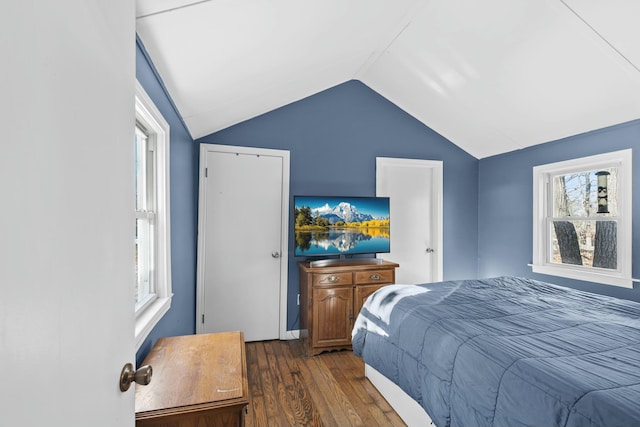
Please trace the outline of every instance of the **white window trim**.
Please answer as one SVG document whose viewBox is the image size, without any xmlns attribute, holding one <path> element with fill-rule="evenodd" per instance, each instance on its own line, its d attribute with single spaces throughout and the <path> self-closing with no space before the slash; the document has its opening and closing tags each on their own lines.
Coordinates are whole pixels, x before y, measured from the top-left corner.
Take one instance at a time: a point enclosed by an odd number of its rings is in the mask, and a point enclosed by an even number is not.
<svg viewBox="0 0 640 427">
<path fill-rule="evenodd" d="M 634 287 L 631 275 L 632 245 L 632 149 L 618 151 L 533 167 L 533 259 L 532 272 L 630 288 Z M 548 180 L 549 175 L 567 173 L 571 170 L 586 170 L 613 166 L 618 165 L 618 202 L 619 216 L 617 238 L 617 248 L 619 259 L 619 267 L 617 271 L 603 269 L 553 264 L 548 262 L 546 258 L 546 249 L 549 245 L 547 232 L 545 224 L 545 218 L 549 201 L 548 192 L 549 185 Z"/>
<path fill-rule="evenodd" d="M 169 125 L 140 84 L 136 80 L 136 89 L 135 104 L 136 118 L 155 132 L 157 192 L 156 197 L 157 209 L 156 236 L 157 240 L 156 253 L 156 269 L 155 273 L 157 297 L 147 306 L 136 314 L 135 331 L 136 350 L 138 350 L 151 331 L 163 316 L 170 308 L 172 296 L 171 271 L 170 211 L 169 160 L 169 146 L 170 130 Z"/>
</svg>

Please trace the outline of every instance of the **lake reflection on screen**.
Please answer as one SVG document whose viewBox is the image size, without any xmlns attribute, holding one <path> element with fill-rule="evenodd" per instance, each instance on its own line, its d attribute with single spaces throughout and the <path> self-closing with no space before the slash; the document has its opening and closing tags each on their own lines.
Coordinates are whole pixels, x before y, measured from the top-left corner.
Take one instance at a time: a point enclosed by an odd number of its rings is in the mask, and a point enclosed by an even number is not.
<svg viewBox="0 0 640 427">
<path fill-rule="evenodd" d="M 352 229 L 336 229 L 308 231 L 295 231 L 295 252 L 297 256 L 336 255 L 347 253 L 386 253 L 390 251 L 390 238 L 388 229 L 365 228 L 356 230 Z"/>
</svg>

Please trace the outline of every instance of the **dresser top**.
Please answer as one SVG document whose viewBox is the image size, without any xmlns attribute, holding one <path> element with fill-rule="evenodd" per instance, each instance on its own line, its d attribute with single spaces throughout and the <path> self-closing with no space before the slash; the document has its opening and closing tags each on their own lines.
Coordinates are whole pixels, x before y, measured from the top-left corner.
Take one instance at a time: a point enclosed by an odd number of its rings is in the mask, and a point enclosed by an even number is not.
<svg viewBox="0 0 640 427">
<path fill-rule="evenodd" d="M 309 261 L 303 262 L 299 262 L 298 264 L 300 268 L 307 272 L 342 271 L 356 271 L 397 268 L 400 264 L 380 259 L 350 259 L 346 260 L 334 260 L 337 262 L 325 266 L 313 267 Z"/>
</svg>

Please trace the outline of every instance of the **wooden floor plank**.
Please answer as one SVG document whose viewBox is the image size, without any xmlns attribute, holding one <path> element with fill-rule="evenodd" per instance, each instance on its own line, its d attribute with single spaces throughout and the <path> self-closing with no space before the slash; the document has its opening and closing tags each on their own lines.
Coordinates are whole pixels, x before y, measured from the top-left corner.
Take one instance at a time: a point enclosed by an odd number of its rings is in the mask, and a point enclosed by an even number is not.
<svg viewBox="0 0 640 427">
<path fill-rule="evenodd" d="M 313 387 L 310 387 L 314 397 L 325 400 L 330 414 L 335 420 L 336 425 L 352 425 L 349 420 L 348 412 L 341 404 L 337 396 L 337 384 L 331 380 L 331 376 L 325 364 L 317 357 L 312 357 L 305 363 L 304 367 L 309 369 L 301 370 L 307 384 L 313 384 Z"/>
<path fill-rule="evenodd" d="M 302 378 L 297 360 L 300 356 L 300 350 L 297 348 L 297 356 L 293 355 L 289 346 L 286 342 L 282 342 L 281 345 L 274 345 L 274 352 L 281 371 L 283 380 L 290 391 L 291 397 L 290 404 L 296 418 L 296 425 L 322 426 L 321 417 L 316 409 L 308 388 Z"/>
<path fill-rule="evenodd" d="M 345 357 L 346 352 L 342 352 L 331 359 L 334 365 L 331 369 L 334 374 L 339 380 L 339 384 L 343 390 L 353 393 L 352 397 L 355 402 L 359 402 L 359 405 L 353 404 L 358 408 L 358 412 L 366 425 L 375 426 L 385 426 L 390 425 L 389 420 L 385 415 L 380 408 L 375 405 L 371 397 L 362 386 L 361 381 L 365 380 L 363 371 L 364 367 L 357 366 L 350 363 L 349 357 Z"/>
<path fill-rule="evenodd" d="M 369 410 L 379 426 L 401 426 L 405 424 L 402 420 L 364 375 L 364 363 L 361 358 L 353 357 L 352 352 L 341 352 L 339 361 L 344 368 L 342 373 L 348 380 L 359 397 Z M 372 396 L 372 391 L 375 391 L 375 396 Z"/>
<path fill-rule="evenodd" d="M 304 414 L 299 411 L 299 404 L 294 398 L 296 396 L 293 389 L 293 383 L 288 378 L 288 368 L 283 374 L 280 365 L 276 356 L 276 352 L 280 353 L 274 349 L 274 341 L 264 342 L 265 352 L 271 377 L 276 393 L 276 397 L 279 403 L 281 411 L 281 415 L 287 418 L 287 425 L 300 425 L 300 416 Z M 277 342 L 275 347 L 281 347 Z"/>
<path fill-rule="evenodd" d="M 251 402 L 248 408 L 247 413 L 245 419 L 245 427 L 258 427 L 265 426 L 269 425 L 265 407 L 264 398 L 261 396 L 251 396 Z"/>
<path fill-rule="evenodd" d="M 247 363 L 251 401 L 246 418 L 246 427 L 307 426 L 315 427 L 384 426 L 401 426 L 405 425 L 395 412 L 364 375 L 364 365 L 362 360 L 349 351 L 330 352 L 307 358 L 300 340 L 282 341 L 271 341 L 246 343 Z"/>
<path fill-rule="evenodd" d="M 258 427 L 267 425 L 267 417 L 263 394 L 263 389 L 258 362 L 257 345 L 246 345 L 245 351 L 247 362 L 248 378 L 252 379 L 249 381 L 250 403 L 247 409 L 245 420 L 246 427 Z"/>
<path fill-rule="evenodd" d="M 288 363 L 293 366 L 296 379 L 299 379 L 299 388 L 304 384 L 305 392 L 310 402 L 308 403 L 311 407 L 306 409 L 312 416 L 313 419 L 320 418 L 321 424 L 326 426 L 339 425 L 334 414 L 335 406 L 331 406 L 327 398 L 332 399 L 333 395 L 332 391 L 327 385 L 326 381 L 317 382 L 311 371 L 310 362 L 316 363 L 312 360 L 308 360 L 303 354 L 300 348 L 297 349 L 290 345 L 290 353 L 292 357 Z"/>
<path fill-rule="evenodd" d="M 301 417 L 296 425 L 314 426 L 319 427 L 323 426 L 322 418 L 316 409 L 315 403 L 318 400 L 314 400 L 310 394 L 309 389 L 303 380 L 299 372 L 292 374 L 294 382 L 294 387 L 293 387 L 296 405 L 295 406 L 299 408 Z"/>
<path fill-rule="evenodd" d="M 277 380 L 273 375 L 269 365 L 264 346 L 264 343 L 260 343 L 259 346 L 262 350 L 257 353 L 264 358 L 265 363 L 259 363 L 260 368 L 260 378 L 263 388 L 263 395 L 265 403 L 267 417 L 269 422 L 269 424 L 286 426 L 292 424 L 286 414 L 291 415 L 289 410 L 285 407 L 281 407 L 277 392 L 278 385 Z"/>
<path fill-rule="evenodd" d="M 335 364 L 337 358 L 333 357 L 327 359 L 328 365 L 331 363 L 330 370 L 344 395 L 348 398 L 350 408 L 357 414 L 361 421 L 362 425 L 369 426 L 374 426 L 379 425 L 371 414 L 367 406 L 363 404 L 357 393 L 354 389 L 352 385 L 343 373 L 344 369 L 341 367 Z"/>
</svg>

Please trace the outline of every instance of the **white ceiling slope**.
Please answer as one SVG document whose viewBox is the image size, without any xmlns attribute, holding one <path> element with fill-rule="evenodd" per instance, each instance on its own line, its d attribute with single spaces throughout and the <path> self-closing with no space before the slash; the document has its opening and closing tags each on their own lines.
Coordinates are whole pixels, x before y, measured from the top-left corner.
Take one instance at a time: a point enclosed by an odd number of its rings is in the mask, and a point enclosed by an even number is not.
<svg viewBox="0 0 640 427">
<path fill-rule="evenodd" d="M 640 118 L 640 0 L 215 0 L 137 0 L 137 31 L 193 137 L 199 138 L 355 78 L 361 81 L 475 157 L 482 158 Z"/>
</svg>

